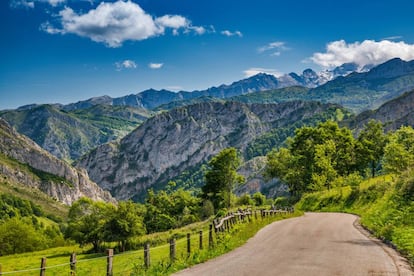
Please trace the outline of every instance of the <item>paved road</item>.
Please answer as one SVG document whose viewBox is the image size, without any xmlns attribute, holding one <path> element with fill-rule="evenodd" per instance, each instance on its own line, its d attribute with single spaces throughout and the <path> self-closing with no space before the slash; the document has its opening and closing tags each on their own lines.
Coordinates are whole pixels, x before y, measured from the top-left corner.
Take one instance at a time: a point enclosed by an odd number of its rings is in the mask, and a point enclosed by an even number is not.
<svg viewBox="0 0 414 276">
<path fill-rule="evenodd" d="M 357 224 L 357 217 L 349 214 L 327 213 L 307 213 L 301 217 L 276 222 L 264 228 L 259 232 L 243 246 L 229 253 L 207 262 L 182 271 L 174 275 L 178 276 L 197 275 L 230 275 L 234 276 L 243 275 L 250 276 L 261 275 L 304 275 L 308 276 L 317 275 L 406 275 L 414 275 L 405 261 L 394 251 L 377 240 L 367 237 L 367 233 Z"/>
</svg>

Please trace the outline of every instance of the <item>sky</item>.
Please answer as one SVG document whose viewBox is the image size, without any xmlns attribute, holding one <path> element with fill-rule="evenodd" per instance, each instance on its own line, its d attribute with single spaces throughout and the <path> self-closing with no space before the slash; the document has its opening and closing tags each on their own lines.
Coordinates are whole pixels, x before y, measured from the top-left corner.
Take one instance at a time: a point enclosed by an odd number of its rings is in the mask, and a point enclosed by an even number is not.
<svg viewBox="0 0 414 276">
<path fill-rule="evenodd" d="M 350 0 L 345 1 L 311 0 L 281 1 L 275 0 L 109 0 L 104 2 L 100 0 L 0 0 L 0 28 L 2 40 L 0 44 L 0 110 L 16 108 L 27 104 L 60 103 L 65 104 L 104 95 L 115 97 L 138 93 L 149 88 L 191 91 L 227 84 L 263 72 L 276 75 L 293 72 L 301 73 L 304 69 L 311 68 L 317 71 L 329 69 L 347 62 L 354 62 L 362 66 L 366 64 L 379 64 L 397 56 L 408 61 L 414 59 L 414 0 L 380 0 L 372 1 Z"/>
</svg>

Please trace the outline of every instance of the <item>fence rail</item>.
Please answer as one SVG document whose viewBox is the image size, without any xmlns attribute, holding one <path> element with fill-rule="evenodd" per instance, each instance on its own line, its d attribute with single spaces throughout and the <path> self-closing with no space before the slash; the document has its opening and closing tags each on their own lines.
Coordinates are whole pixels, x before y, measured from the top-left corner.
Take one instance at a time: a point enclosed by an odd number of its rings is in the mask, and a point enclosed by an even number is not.
<svg viewBox="0 0 414 276">
<path fill-rule="evenodd" d="M 151 248 L 149 243 L 145 244 L 141 253 L 142 257 L 130 259 L 140 259 L 143 263 L 143 267 L 147 269 L 151 266 L 151 256 L 150 252 L 156 250 L 161 250 L 169 246 L 169 257 L 171 262 L 176 261 L 177 251 L 177 244 L 186 243 L 186 253 L 189 257 L 193 250 L 207 250 L 214 247 L 213 231 L 218 236 L 222 232 L 229 231 L 235 225 L 239 223 L 250 222 L 254 219 L 256 220 L 281 214 L 293 213 L 293 208 L 284 208 L 286 209 L 256 210 L 241 210 L 229 213 L 224 217 L 213 220 L 213 223 L 209 225 L 208 233 L 205 233 L 201 230 L 192 234 L 188 233 L 185 238 L 177 241 L 173 238 L 167 244 Z M 76 254 L 72 253 L 68 258 L 70 262 L 47 266 L 47 258 L 41 258 L 40 263 L 40 267 L 11 271 L 2 271 L 2 266 L 0 263 L 0 276 L 7 275 L 21 275 L 25 273 L 29 273 L 33 276 L 33 273 L 40 274 L 40 276 L 45 276 L 47 271 L 63 267 L 67 267 L 65 275 L 81 275 L 77 273 L 80 264 L 100 260 L 100 263 L 105 263 L 102 259 L 106 259 L 106 276 L 113 276 L 114 264 L 114 258 L 125 255 L 141 254 L 136 251 L 126 252 L 115 255 L 113 249 L 107 249 L 105 256 L 87 259 L 78 260 Z M 204 239 L 206 238 L 208 242 L 208 247 L 204 246 Z M 132 268 L 122 272 L 132 271 Z M 190 239 L 195 236 L 195 240 Z M 63 275 L 61 274 L 51 274 L 54 275 Z"/>
</svg>

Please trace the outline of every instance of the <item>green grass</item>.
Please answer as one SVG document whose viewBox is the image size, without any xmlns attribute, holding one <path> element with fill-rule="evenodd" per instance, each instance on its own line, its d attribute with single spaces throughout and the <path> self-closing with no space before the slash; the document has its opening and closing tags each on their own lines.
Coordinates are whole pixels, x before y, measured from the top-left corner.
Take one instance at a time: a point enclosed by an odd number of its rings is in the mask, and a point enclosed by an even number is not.
<svg viewBox="0 0 414 276">
<path fill-rule="evenodd" d="M 353 213 L 361 216 L 361 224 L 370 230 L 377 237 L 394 244 L 402 254 L 403 253 L 410 261 L 412 265 L 414 262 L 414 201 L 404 191 L 402 182 L 406 181 L 410 183 L 414 178 L 410 176 L 397 177 L 392 175 L 384 175 L 364 181 L 357 187 L 339 187 L 326 191 L 305 194 L 295 207 L 304 211 L 316 211 L 339 212 Z"/>
<path fill-rule="evenodd" d="M 274 221 L 283 219 L 288 217 L 300 215 L 300 213 L 286 215 L 280 215 L 273 217 L 263 219 L 259 218 L 248 223 L 238 224 L 229 232 L 218 234 L 213 233 L 214 241 L 214 247 L 209 250 L 208 241 L 208 221 L 196 224 L 177 230 L 153 234 L 138 238 L 133 242 L 140 243 L 150 242 L 151 246 L 150 250 L 151 264 L 149 269 L 144 268 L 144 256 L 143 249 L 116 254 L 113 259 L 114 275 L 167 275 L 195 264 L 200 263 L 230 251 L 244 243 L 266 225 Z M 47 275 L 69 275 L 70 271 L 69 259 L 72 252 L 77 252 L 77 275 L 106 275 L 106 258 L 105 254 L 86 254 L 92 248 L 88 247 L 81 248 L 76 246 L 63 247 L 34 252 L 0 257 L 3 273 L 11 271 L 22 270 L 31 270 L 26 272 L 18 273 L 19 276 L 34 275 L 38 274 L 42 256 L 47 258 Z M 170 262 L 169 251 L 169 244 L 166 242 L 172 237 L 176 237 L 176 258 L 175 262 Z M 187 255 L 187 243 L 186 234 L 191 232 L 191 254 Z M 199 230 L 203 230 L 203 250 L 199 250 Z"/>
</svg>

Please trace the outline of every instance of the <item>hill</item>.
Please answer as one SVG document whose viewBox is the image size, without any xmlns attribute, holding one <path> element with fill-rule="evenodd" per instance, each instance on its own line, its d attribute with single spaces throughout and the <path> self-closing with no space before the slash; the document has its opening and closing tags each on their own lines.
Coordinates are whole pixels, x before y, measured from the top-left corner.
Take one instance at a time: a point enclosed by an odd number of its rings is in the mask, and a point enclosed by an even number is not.
<svg viewBox="0 0 414 276">
<path fill-rule="evenodd" d="M 134 129 L 152 114 L 146 110 L 134 108 L 126 106 L 116 106 L 94 105 L 88 108 L 71 111 L 62 110 L 59 106 L 49 105 L 40 105 L 8 111 L 4 111 L 0 112 L 0 117 L 6 120 L 19 132 L 27 136 L 56 157 L 69 161 L 77 159 L 81 156 L 97 146 L 104 143 L 121 138 Z"/>
<path fill-rule="evenodd" d="M 96 183 L 92 182 L 84 171 L 72 167 L 65 162 L 60 160 L 41 148 L 35 143 L 26 137 L 19 134 L 8 125 L 4 120 L 0 119 L 0 172 L 2 185 L 6 187 L 7 186 L 18 184 L 25 192 L 29 187 L 34 195 L 40 192 L 59 202 L 69 205 L 74 201 L 84 196 L 95 200 L 114 201 L 108 192 L 104 192 Z"/>
<path fill-rule="evenodd" d="M 387 131 L 391 130 L 395 130 L 402 126 L 414 126 L 414 89 L 384 104 L 377 109 L 373 110 L 366 111 L 361 113 L 351 120 L 344 122 L 349 127 L 358 131 L 362 129 L 365 124 L 371 120 L 381 121 Z"/>
</svg>

